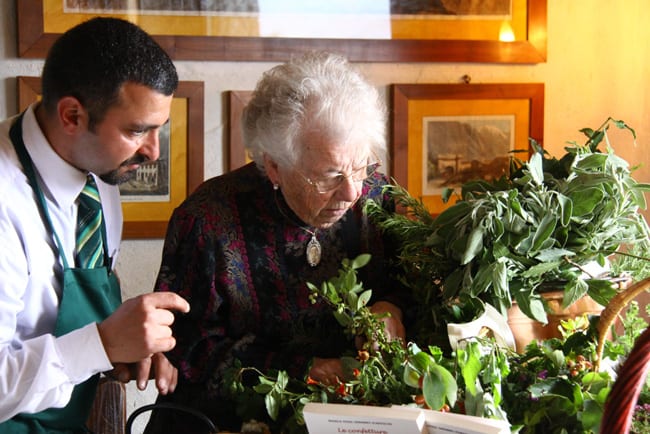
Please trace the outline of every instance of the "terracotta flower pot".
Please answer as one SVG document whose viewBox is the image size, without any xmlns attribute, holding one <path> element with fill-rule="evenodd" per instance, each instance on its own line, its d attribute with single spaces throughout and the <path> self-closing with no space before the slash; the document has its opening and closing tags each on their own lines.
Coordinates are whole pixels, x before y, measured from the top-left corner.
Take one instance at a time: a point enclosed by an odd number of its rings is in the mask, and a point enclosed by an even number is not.
<svg viewBox="0 0 650 434">
<path fill-rule="evenodd" d="M 526 316 L 519 308 L 515 301 L 508 311 L 508 323 L 511 329 L 515 339 L 516 347 L 517 352 L 522 353 L 527 345 L 534 340 L 542 340 L 561 336 L 559 329 L 560 321 L 575 318 L 583 314 L 594 315 L 599 315 L 605 307 L 595 302 L 590 296 L 584 296 L 566 309 L 562 309 L 563 291 L 555 291 L 542 294 L 552 312 L 548 314 L 549 322 L 545 325 Z"/>
</svg>

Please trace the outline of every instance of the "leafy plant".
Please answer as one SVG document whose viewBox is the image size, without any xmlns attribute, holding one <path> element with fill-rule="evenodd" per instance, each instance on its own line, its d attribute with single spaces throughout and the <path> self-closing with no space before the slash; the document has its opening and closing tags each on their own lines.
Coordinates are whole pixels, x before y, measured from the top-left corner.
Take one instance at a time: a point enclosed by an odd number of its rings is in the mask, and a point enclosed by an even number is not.
<svg viewBox="0 0 650 434">
<path fill-rule="evenodd" d="M 479 416 L 506 418 L 500 407 L 501 393 L 497 390 L 502 378 L 508 371 L 505 351 L 491 344 L 484 348 L 476 342 L 469 344 L 466 350 L 459 351 L 456 358 L 445 357 L 439 347 L 429 346 L 426 352 L 412 342 L 405 346 L 400 340 L 387 340 L 381 318 L 371 313 L 366 305 L 371 296 L 371 290 L 364 289 L 363 284 L 357 280 L 357 269 L 368 263 L 370 256 L 363 254 L 353 260 L 344 259 L 339 274 L 318 287 L 309 282 L 312 300 L 322 298 L 328 303 L 341 326 L 352 336 L 363 335 L 368 339 L 356 357 L 341 357 L 347 376 L 334 385 L 324 384 L 308 377 L 305 382 L 289 378 L 285 371 L 261 372 L 257 369 L 238 366 L 231 381 L 233 397 L 249 397 L 251 390 L 243 385 L 243 375 L 252 372 L 258 375 L 258 383 L 252 390 L 263 396 L 266 411 L 273 421 L 288 414 L 288 419 L 281 424 L 284 432 L 299 432 L 304 426 L 302 410 L 307 402 L 321 402 L 375 405 L 403 404 L 446 411 L 455 410 Z M 456 382 L 462 370 L 462 382 Z M 256 400 L 245 399 L 250 405 Z M 463 402 L 459 401 L 459 395 L 464 397 Z M 247 414 L 256 412 L 245 409 Z"/>
<path fill-rule="evenodd" d="M 638 183 L 633 177 L 628 163 L 616 155 L 609 145 L 607 131 L 611 124 L 635 134 L 624 122 L 609 118 L 599 129 L 581 129 L 588 139 L 583 146 L 571 141 L 561 159 L 552 158 L 532 140 L 534 152 L 527 162 L 512 158 L 509 174 L 493 181 L 474 181 L 463 184 L 459 201 L 434 218 L 423 204 L 398 185 L 386 186 L 404 213 L 388 213 L 372 201 L 366 206 L 371 216 L 384 230 L 398 238 L 404 283 L 410 285 L 433 325 L 439 326 L 442 316 L 448 320 L 456 307 L 466 307 L 473 316 L 481 312 L 481 303 L 488 302 L 505 314 L 514 300 L 528 317 L 547 323 L 546 308 L 541 292 L 563 289 L 565 308 L 586 294 L 604 306 L 617 292 L 608 279 L 590 274 L 586 265 L 595 262 L 603 266 L 611 255 L 622 254 L 621 247 L 637 245 L 643 261 L 650 257 L 650 229 L 638 209 L 646 207 L 644 192 L 650 191 L 650 185 Z M 598 147 L 604 142 L 608 145 L 602 152 Z"/>
<path fill-rule="evenodd" d="M 314 300 L 321 297 L 329 303 L 341 326 L 354 335 L 362 334 L 376 340 L 376 346 L 370 342 L 353 357 L 342 358 L 348 374 L 335 385 L 322 384 L 308 377 L 304 380 L 289 378 L 284 370 L 264 373 L 254 369 L 238 366 L 232 392 L 251 407 L 255 402 L 250 393 L 262 396 L 266 412 L 278 423 L 284 433 L 306 433 L 302 411 L 306 402 L 327 402 L 372 405 L 399 404 L 505 420 L 510 423 L 513 431 L 523 434 L 542 433 L 597 433 L 606 399 L 613 382 L 611 371 L 594 372 L 596 340 L 595 319 L 584 316 L 562 322 L 562 337 L 529 344 L 522 354 L 500 347 L 493 338 L 474 337 L 464 340 L 456 351 L 447 354 L 438 346 L 427 346 L 424 352 L 415 341 L 404 346 L 401 342 L 387 340 L 380 319 L 370 313 L 366 305 L 371 295 L 357 279 L 356 270 L 368 262 L 369 256 L 362 255 L 354 260 L 344 260 L 338 275 L 318 287 L 309 285 Z M 624 322 L 624 333 L 606 344 L 605 355 L 615 360 L 622 360 L 630 350 L 634 340 L 648 325 L 639 314 L 638 304 L 632 303 L 628 307 Z M 244 386 L 240 379 L 247 371 L 257 374 L 258 384 L 251 389 Z M 642 399 L 637 417 L 640 425 L 645 414 Z"/>
</svg>

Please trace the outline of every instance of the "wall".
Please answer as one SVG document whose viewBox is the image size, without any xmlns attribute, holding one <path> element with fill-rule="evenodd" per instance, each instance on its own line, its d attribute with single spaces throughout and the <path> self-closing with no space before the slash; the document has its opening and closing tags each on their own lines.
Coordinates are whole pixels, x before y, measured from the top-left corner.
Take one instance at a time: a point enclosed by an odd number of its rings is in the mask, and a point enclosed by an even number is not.
<svg viewBox="0 0 650 434">
<path fill-rule="evenodd" d="M 650 140 L 650 123 L 646 123 L 650 110 L 650 84 L 646 83 L 650 75 L 650 25 L 650 4 L 645 0 L 627 0 L 620 2 L 605 0 L 548 0 L 548 59 L 546 63 L 534 65 L 461 64 L 436 64 L 430 63 L 396 64 L 369 63 L 361 65 L 363 71 L 385 94 L 390 83 L 457 83 L 465 73 L 471 76 L 473 83 L 508 82 L 543 82 L 546 86 L 545 107 L 544 146 L 553 155 L 561 153 L 567 140 L 583 140 L 578 128 L 597 127 L 609 116 L 625 120 L 638 132 L 637 147 L 628 142 L 614 147 L 628 161 L 643 165 L 637 174 L 640 180 L 650 181 L 650 155 L 645 144 Z M 254 62 L 179 62 L 177 66 L 182 80 L 200 80 L 205 82 L 205 176 L 210 177 L 223 173 L 225 164 L 223 152 L 225 115 L 223 111 L 225 90 L 251 90 L 263 71 L 271 67 L 272 63 Z M 0 119 L 16 113 L 16 75 L 40 75 L 42 60 L 18 59 L 16 53 L 15 5 L 13 1 L 0 1 Z M 123 281 L 125 298 L 151 290 L 160 260 L 161 240 L 124 241 L 118 268 Z M 129 385 L 129 410 L 155 400 L 154 387 L 150 384 L 147 393 L 139 392 Z"/>
</svg>

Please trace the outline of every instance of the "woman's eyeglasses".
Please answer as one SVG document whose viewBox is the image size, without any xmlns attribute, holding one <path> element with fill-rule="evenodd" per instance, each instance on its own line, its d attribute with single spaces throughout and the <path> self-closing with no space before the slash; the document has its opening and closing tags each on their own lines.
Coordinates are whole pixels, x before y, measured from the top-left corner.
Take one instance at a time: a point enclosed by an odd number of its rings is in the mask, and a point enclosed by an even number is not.
<svg viewBox="0 0 650 434">
<path fill-rule="evenodd" d="M 354 170 L 349 174 L 338 173 L 332 176 L 329 176 L 316 179 L 312 179 L 299 172 L 306 181 L 308 183 L 314 187 L 318 193 L 327 193 L 336 189 L 344 182 L 344 180 L 349 178 L 354 182 L 362 182 L 364 181 L 375 173 L 381 165 L 381 161 L 377 161 L 368 165 Z"/>
</svg>

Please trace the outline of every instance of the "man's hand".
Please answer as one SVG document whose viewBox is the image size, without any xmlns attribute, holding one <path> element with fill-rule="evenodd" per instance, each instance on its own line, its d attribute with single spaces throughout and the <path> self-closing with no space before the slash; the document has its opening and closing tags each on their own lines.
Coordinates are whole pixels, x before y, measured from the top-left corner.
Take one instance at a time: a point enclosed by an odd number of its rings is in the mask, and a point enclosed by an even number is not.
<svg viewBox="0 0 650 434">
<path fill-rule="evenodd" d="M 145 390 L 149 379 L 155 379 L 156 387 L 159 393 L 163 395 L 174 392 L 178 381 L 178 371 L 168 360 L 163 353 L 156 353 L 152 357 L 144 359 L 136 363 L 129 364 L 123 363 L 119 363 L 115 365 L 113 370 L 106 374 L 120 381 L 126 383 L 135 379 L 139 390 Z"/>
<path fill-rule="evenodd" d="M 174 293 L 168 292 L 156 292 L 138 296 L 128 300 L 118 307 L 115 312 L 97 326 L 103 344 L 109 360 L 113 363 L 131 363 L 150 358 L 154 353 L 164 353 L 174 348 L 176 342 L 170 327 L 174 320 L 172 311 L 189 312 L 190 306 L 183 298 Z"/>
</svg>

